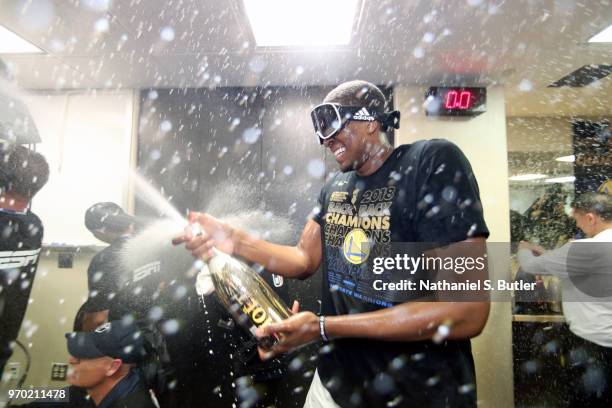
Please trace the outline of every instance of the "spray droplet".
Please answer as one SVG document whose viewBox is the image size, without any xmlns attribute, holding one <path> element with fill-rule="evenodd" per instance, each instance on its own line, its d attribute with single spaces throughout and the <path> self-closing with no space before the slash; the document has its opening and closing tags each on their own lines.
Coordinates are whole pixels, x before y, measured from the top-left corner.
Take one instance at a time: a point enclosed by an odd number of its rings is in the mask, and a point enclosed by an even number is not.
<svg viewBox="0 0 612 408">
<path fill-rule="evenodd" d="M 265 59 L 261 56 L 259 55 L 254 56 L 249 62 L 249 69 L 253 72 L 257 74 L 261 73 L 265 69 L 267 64 Z"/>
<path fill-rule="evenodd" d="M 520 91 L 524 92 L 528 92 L 532 90 L 533 89 L 533 85 L 532 82 L 527 79 L 524 79 L 519 83 L 518 87 Z"/>
<path fill-rule="evenodd" d="M 172 124 L 169 120 L 165 120 L 161 122 L 160 127 L 160 129 L 164 134 L 172 129 Z"/>
<path fill-rule="evenodd" d="M 158 306 L 154 306 L 149 312 L 148 316 L 150 320 L 155 321 L 157 321 L 162 318 L 163 312 L 162 308 Z"/>
<path fill-rule="evenodd" d="M 231 132 L 233 132 L 240 123 L 240 118 L 233 118 L 230 125 L 228 130 Z"/>
<path fill-rule="evenodd" d="M 175 37 L 175 33 L 173 29 L 171 27 L 167 26 L 163 28 L 162 28 L 160 32 L 160 36 L 163 41 L 169 42 L 173 41 Z"/>
<path fill-rule="evenodd" d="M 431 43 L 434 41 L 435 37 L 434 33 L 428 32 L 423 36 L 423 41 L 427 43 Z"/>
<path fill-rule="evenodd" d="M 51 49 L 56 52 L 60 52 L 64 51 L 65 47 L 65 45 L 63 41 L 59 39 L 53 39 L 52 41 L 51 39 L 50 45 Z"/>
<path fill-rule="evenodd" d="M 450 333 L 450 329 L 449 325 L 445 324 L 441 324 L 438 328 L 432 339 L 434 343 L 439 344 L 441 343 L 447 338 Z"/>
<path fill-rule="evenodd" d="M 252 144 L 256 143 L 261 135 L 262 132 L 260 128 L 255 127 L 252 127 L 245 129 L 242 135 L 242 138 L 244 142 L 248 144 Z"/>
<path fill-rule="evenodd" d="M 163 323 L 162 328 L 163 333 L 167 335 L 172 335 L 177 333 L 179 329 L 179 324 L 177 320 L 176 319 L 172 319 Z"/>
<path fill-rule="evenodd" d="M 161 156 L 161 152 L 157 149 L 153 149 L 150 154 L 150 158 L 155 161 L 159 159 Z"/>
<path fill-rule="evenodd" d="M 466 394 L 471 392 L 475 389 L 475 385 L 470 383 L 468 384 L 464 384 L 459 387 L 458 390 L 460 394 Z"/>
<path fill-rule="evenodd" d="M 109 23 L 107 18 L 101 18 L 96 21 L 94 26 L 96 31 L 99 32 L 107 32 L 109 28 Z"/>
<path fill-rule="evenodd" d="M 457 189 L 452 186 L 448 186 L 443 189 L 441 194 L 443 199 L 448 202 L 452 202 L 451 203 L 455 201 L 457 197 Z"/>
<path fill-rule="evenodd" d="M 104 12 L 108 10 L 110 6 L 111 2 L 111 0 L 83 0 L 82 2 L 83 6 L 84 6 L 94 11 L 100 12 Z"/>
<path fill-rule="evenodd" d="M 299 356 L 295 358 L 289 363 L 288 369 L 292 371 L 296 371 L 300 370 L 303 366 L 303 357 L 301 356 Z"/>
<path fill-rule="evenodd" d="M 307 168 L 308 172 L 312 177 L 317 178 L 321 178 L 324 176 L 325 172 L 325 165 L 323 161 L 319 159 L 314 159 L 308 162 Z"/>
</svg>

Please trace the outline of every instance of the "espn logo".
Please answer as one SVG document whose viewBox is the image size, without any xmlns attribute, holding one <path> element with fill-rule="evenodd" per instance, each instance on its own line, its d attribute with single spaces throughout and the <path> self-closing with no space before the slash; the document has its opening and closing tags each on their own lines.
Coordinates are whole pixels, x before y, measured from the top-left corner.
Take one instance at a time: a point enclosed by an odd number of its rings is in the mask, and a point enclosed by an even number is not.
<svg viewBox="0 0 612 408">
<path fill-rule="evenodd" d="M 38 259 L 41 248 L 35 250 L 13 251 L 4 251 L 0 252 L 0 270 L 20 268 L 30 265 L 35 265 Z"/>
<path fill-rule="evenodd" d="M 142 266 L 134 270 L 133 275 L 133 282 L 136 282 L 145 278 L 155 273 L 160 272 L 161 268 L 161 261 L 156 261 Z"/>
</svg>

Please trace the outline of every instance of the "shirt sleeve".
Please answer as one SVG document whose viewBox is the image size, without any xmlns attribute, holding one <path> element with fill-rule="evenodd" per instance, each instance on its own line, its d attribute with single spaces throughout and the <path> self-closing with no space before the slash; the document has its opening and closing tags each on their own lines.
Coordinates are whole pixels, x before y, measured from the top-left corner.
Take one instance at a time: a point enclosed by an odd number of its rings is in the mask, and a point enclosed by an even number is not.
<svg viewBox="0 0 612 408">
<path fill-rule="evenodd" d="M 458 242 L 473 237 L 489 237 L 489 232 L 484 219 L 483 210 L 480 198 L 478 185 L 469 162 L 461 150 L 455 145 L 445 140 L 438 139 L 428 141 L 419 160 L 416 187 L 417 192 L 415 226 L 420 242 Z"/>
<path fill-rule="evenodd" d="M 563 278 L 568 277 L 567 268 L 567 259 L 570 245 L 569 243 L 554 250 L 546 252 L 540 256 L 536 256 L 528 249 L 519 249 L 517 256 L 518 261 L 520 266 L 523 271 L 530 274 L 545 275 L 552 275 Z"/>
<path fill-rule="evenodd" d="M 316 222 L 321 226 L 323 226 L 324 208 L 326 193 L 327 190 L 325 185 L 321 190 L 317 201 L 317 205 L 313 211 L 312 219 Z"/>
<path fill-rule="evenodd" d="M 95 312 L 109 309 L 110 305 L 109 295 L 111 294 L 115 287 L 113 280 L 113 272 L 110 270 L 111 266 L 106 258 L 107 252 L 103 251 L 95 255 L 92 259 L 87 271 L 88 277 L 88 298 L 83 308 L 84 312 Z"/>
</svg>

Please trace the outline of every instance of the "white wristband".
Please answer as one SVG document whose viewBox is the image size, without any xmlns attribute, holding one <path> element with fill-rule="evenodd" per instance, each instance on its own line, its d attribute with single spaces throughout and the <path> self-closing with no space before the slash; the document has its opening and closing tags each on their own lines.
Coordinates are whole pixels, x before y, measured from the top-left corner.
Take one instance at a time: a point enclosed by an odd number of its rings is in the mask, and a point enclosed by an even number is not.
<svg viewBox="0 0 612 408">
<path fill-rule="evenodd" d="M 324 342 L 328 342 L 329 340 L 325 332 L 325 316 L 320 316 L 319 319 L 319 323 L 320 333 L 321 337 Z"/>
</svg>

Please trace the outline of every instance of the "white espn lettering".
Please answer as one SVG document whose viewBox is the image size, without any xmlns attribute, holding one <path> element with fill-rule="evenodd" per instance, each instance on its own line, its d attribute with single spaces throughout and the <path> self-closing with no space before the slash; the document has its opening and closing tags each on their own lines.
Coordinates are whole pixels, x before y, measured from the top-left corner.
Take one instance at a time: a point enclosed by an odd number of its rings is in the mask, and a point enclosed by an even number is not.
<svg viewBox="0 0 612 408">
<path fill-rule="evenodd" d="M 134 270 L 133 275 L 133 283 L 143 279 L 152 274 L 161 271 L 161 261 L 155 261 L 140 267 Z"/>
<path fill-rule="evenodd" d="M 20 268 L 28 265 L 35 264 L 38 258 L 41 248 L 34 250 L 12 251 L 4 251 L 0 252 L 0 270 L 7 269 Z"/>
</svg>

